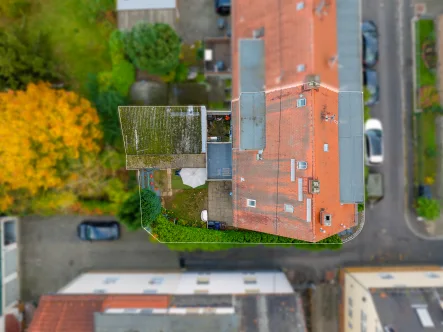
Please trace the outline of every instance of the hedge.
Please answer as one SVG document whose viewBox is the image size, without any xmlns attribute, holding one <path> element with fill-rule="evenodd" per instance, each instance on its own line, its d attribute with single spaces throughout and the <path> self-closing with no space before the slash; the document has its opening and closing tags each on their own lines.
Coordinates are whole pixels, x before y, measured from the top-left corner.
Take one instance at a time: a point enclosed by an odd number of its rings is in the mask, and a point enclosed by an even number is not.
<svg viewBox="0 0 443 332">
<path fill-rule="evenodd" d="M 230 230 L 220 231 L 176 225 L 168 220 L 164 215 L 160 215 L 152 226 L 151 230 L 154 236 L 161 242 L 189 242 L 189 244 L 171 244 L 167 245 L 172 249 L 183 250 L 195 250 L 204 248 L 207 244 L 194 242 L 216 242 L 213 244 L 208 244 L 208 247 L 213 247 L 213 250 L 221 250 L 217 247 L 226 247 L 222 249 L 227 249 L 244 244 L 276 244 L 292 246 L 309 250 L 319 250 L 328 249 L 333 250 L 340 249 L 342 245 L 342 241 L 338 235 L 333 236 L 314 244 L 296 239 L 292 239 L 274 235 L 244 230 Z M 227 245 L 216 243 L 218 242 L 225 242 Z M 227 246 L 228 242 L 231 245 Z"/>
</svg>

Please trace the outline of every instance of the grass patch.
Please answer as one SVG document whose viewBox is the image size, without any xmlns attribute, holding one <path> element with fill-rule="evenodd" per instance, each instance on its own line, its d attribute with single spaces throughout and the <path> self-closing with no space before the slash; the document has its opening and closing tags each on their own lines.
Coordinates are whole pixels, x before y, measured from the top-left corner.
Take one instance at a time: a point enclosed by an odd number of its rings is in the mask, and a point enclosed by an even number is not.
<svg viewBox="0 0 443 332">
<path fill-rule="evenodd" d="M 209 110 L 224 110 L 226 109 L 225 105 L 226 104 L 222 101 L 218 102 L 210 102 L 208 106 Z"/>
<path fill-rule="evenodd" d="M 48 37 L 55 54 L 56 61 L 62 65 L 62 70 L 67 76 L 68 82 L 74 90 L 86 93 L 86 84 L 89 73 L 97 73 L 101 71 L 111 70 L 111 61 L 108 50 L 108 39 L 111 32 L 116 28 L 111 11 L 115 10 L 115 4 L 113 0 L 46 0 L 38 2 L 30 12 L 28 19 L 31 29 L 48 33 Z"/>
<path fill-rule="evenodd" d="M 416 56 L 417 84 L 417 88 L 427 85 L 436 86 L 436 76 L 434 71 L 427 68 L 423 60 L 421 55 L 422 51 L 422 46 L 424 42 L 431 40 L 435 41 L 436 38 L 435 33 L 435 29 L 434 20 L 425 19 L 416 21 L 415 25 L 416 31 Z"/>
<path fill-rule="evenodd" d="M 207 209 L 208 188 L 203 188 L 201 189 L 194 189 L 184 190 L 178 193 L 171 197 L 165 197 L 165 202 L 164 207 L 168 210 L 172 211 L 176 215 L 185 220 L 192 221 L 200 220 L 201 215 L 201 211 Z"/>
</svg>

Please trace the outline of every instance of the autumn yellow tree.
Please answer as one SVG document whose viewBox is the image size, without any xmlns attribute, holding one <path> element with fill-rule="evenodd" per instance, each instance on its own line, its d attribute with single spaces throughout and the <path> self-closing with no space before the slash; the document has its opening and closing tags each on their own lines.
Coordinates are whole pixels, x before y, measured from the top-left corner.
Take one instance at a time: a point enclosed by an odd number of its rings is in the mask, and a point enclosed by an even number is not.
<svg viewBox="0 0 443 332">
<path fill-rule="evenodd" d="M 17 195 L 34 196 L 51 189 L 61 189 L 71 180 L 72 174 L 70 168 L 71 163 L 78 163 L 88 156 L 99 153 L 102 134 L 99 128 L 99 119 L 96 111 L 87 100 L 82 98 L 73 92 L 57 89 L 52 89 L 48 83 L 28 84 L 26 91 L 9 91 L 0 93 L 0 211 L 4 211 L 11 207 Z"/>
</svg>

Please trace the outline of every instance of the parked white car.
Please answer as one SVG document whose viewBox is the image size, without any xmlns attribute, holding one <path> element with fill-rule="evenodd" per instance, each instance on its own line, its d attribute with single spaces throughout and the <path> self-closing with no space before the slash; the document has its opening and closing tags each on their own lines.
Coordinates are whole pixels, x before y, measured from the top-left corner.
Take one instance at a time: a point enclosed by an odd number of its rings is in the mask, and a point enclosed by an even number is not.
<svg viewBox="0 0 443 332">
<path fill-rule="evenodd" d="M 383 163 L 383 131 L 381 122 L 377 119 L 370 119 L 366 121 L 364 128 L 365 136 L 365 155 L 366 163 L 370 165 L 375 165 Z"/>
</svg>

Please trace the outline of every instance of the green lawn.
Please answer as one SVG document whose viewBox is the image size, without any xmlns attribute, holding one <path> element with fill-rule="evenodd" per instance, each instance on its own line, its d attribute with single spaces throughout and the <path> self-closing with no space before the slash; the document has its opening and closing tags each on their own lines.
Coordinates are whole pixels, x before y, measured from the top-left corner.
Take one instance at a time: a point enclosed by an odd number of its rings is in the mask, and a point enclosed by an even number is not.
<svg viewBox="0 0 443 332">
<path fill-rule="evenodd" d="M 55 54 L 56 61 L 61 64 L 62 70 L 67 76 L 68 82 L 75 91 L 85 92 L 85 85 L 89 73 L 96 73 L 111 69 L 111 61 L 108 52 L 108 35 L 117 27 L 109 20 L 105 19 L 105 11 L 115 9 L 115 0 L 42 0 L 30 11 L 28 19 L 31 29 L 47 32 L 50 42 Z"/>
<path fill-rule="evenodd" d="M 416 31 L 416 50 L 417 54 L 416 58 L 417 62 L 416 64 L 417 68 L 417 88 L 426 85 L 436 86 L 436 77 L 435 73 L 426 68 L 425 64 L 421 56 L 421 48 L 424 42 L 428 40 L 435 40 L 435 29 L 434 20 L 425 19 L 416 21 L 415 25 Z"/>
<path fill-rule="evenodd" d="M 176 194 L 171 197 L 165 197 L 165 202 L 164 207 L 168 210 L 172 211 L 177 216 L 182 219 L 190 221 L 200 220 L 201 215 L 201 211 L 207 209 L 207 205 L 208 191 L 206 187 L 201 189 L 194 189 L 184 190 Z"/>
</svg>

